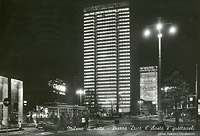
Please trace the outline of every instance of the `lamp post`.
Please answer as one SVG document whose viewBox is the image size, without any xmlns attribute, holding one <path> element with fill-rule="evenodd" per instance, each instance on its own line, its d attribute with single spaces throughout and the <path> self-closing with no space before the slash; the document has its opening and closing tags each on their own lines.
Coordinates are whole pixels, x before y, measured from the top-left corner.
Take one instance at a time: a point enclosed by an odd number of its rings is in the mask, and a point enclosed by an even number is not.
<svg viewBox="0 0 200 136">
<path fill-rule="evenodd" d="M 161 23 L 161 17 L 158 17 L 158 23 L 155 25 L 152 25 L 147 26 L 147 28 L 144 34 L 145 36 L 149 36 L 150 35 L 150 31 L 149 29 L 150 27 L 154 27 L 156 26 L 157 32 L 158 30 L 158 36 L 157 34 L 158 38 L 159 53 L 158 58 L 158 123 L 160 124 L 164 124 L 163 118 L 162 103 L 161 87 L 161 44 L 162 32 L 161 34 L 163 27 L 163 25 L 171 25 L 171 28 L 169 30 L 170 33 L 175 33 L 176 30 L 172 23 Z"/>
<path fill-rule="evenodd" d="M 79 101 L 80 100 L 79 106 L 80 105 L 81 107 L 82 103 L 82 94 L 85 94 L 85 91 L 81 90 L 79 90 L 75 92 L 80 96 L 80 97 Z"/>
</svg>

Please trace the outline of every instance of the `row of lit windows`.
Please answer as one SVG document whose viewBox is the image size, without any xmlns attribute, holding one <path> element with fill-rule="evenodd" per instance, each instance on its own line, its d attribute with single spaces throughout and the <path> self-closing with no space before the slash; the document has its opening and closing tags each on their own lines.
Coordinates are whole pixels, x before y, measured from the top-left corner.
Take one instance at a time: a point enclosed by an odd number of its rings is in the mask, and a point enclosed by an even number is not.
<svg viewBox="0 0 200 136">
<path fill-rule="evenodd" d="M 94 78 L 94 76 L 84 76 L 84 78 Z"/>
<path fill-rule="evenodd" d="M 97 47 L 112 47 L 117 45 L 115 44 L 104 44 L 100 45 L 97 45 Z"/>
<path fill-rule="evenodd" d="M 94 72 L 86 72 L 88 73 L 84 73 L 84 75 L 94 75 Z"/>
<path fill-rule="evenodd" d="M 118 102 L 121 104 L 125 103 L 129 103 L 130 105 L 130 101 L 122 101 Z"/>
<path fill-rule="evenodd" d="M 97 68 L 110 67 L 116 67 L 118 65 L 114 64 L 109 64 L 107 65 L 97 65 Z"/>
<path fill-rule="evenodd" d="M 128 18 L 122 18 L 117 21 L 122 22 L 130 21 L 130 19 Z"/>
<path fill-rule="evenodd" d="M 91 13 L 84 13 L 84 16 L 88 16 L 96 14 L 93 12 L 89 12 Z"/>
<path fill-rule="evenodd" d="M 131 40 L 129 39 L 121 39 L 123 40 L 119 40 L 119 42 L 129 42 Z"/>
<path fill-rule="evenodd" d="M 84 23 L 93 22 L 94 22 L 94 19 L 89 19 L 91 20 L 84 20 Z"/>
<path fill-rule="evenodd" d="M 120 74 L 118 75 L 122 77 L 126 76 L 130 76 L 130 74 L 126 73 L 128 74 Z"/>
<path fill-rule="evenodd" d="M 130 42 L 125 42 L 123 43 L 119 43 L 119 46 L 123 45 L 121 46 L 126 45 L 130 45 Z"/>
<path fill-rule="evenodd" d="M 130 66 L 130 63 L 121 63 L 123 64 L 119 64 L 119 66 Z"/>
<path fill-rule="evenodd" d="M 124 28 L 129 28 L 131 26 L 127 25 L 122 25 L 124 26 L 118 26 L 119 29 Z"/>
<path fill-rule="evenodd" d="M 108 85 L 97 85 L 97 87 L 116 87 L 116 83 L 115 85 L 110 85 L 112 84 Z"/>
<path fill-rule="evenodd" d="M 97 78 L 101 77 L 99 78 L 104 77 L 116 77 L 118 75 L 114 74 L 109 74 L 105 75 L 97 75 Z"/>
<path fill-rule="evenodd" d="M 89 52 L 91 53 L 84 53 L 84 55 L 94 55 L 94 52 Z"/>
<path fill-rule="evenodd" d="M 116 33 L 111 33 L 113 34 L 107 34 L 101 35 L 97 35 L 97 39 L 99 37 L 105 37 L 112 36 L 116 36 Z"/>
<path fill-rule="evenodd" d="M 94 65 L 90 66 L 84 66 L 84 69 L 89 69 L 94 68 Z"/>
<path fill-rule="evenodd" d="M 130 12 L 126 11 L 128 12 L 121 12 L 117 13 L 121 15 L 122 14 L 130 14 Z"/>
<path fill-rule="evenodd" d="M 120 39 L 126 38 L 130 38 L 129 34 L 128 36 L 119 36 Z"/>
<path fill-rule="evenodd" d="M 120 87 L 119 90 L 130 90 L 130 87 Z M 130 93 L 130 91 L 120 91 L 119 94 L 123 94 Z"/>
<path fill-rule="evenodd" d="M 109 74 L 116 73 L 116 71 L 104 71 L 100 72 L 97 72 L 97 74 Z"/>
<path fill-rule="evenodd" d="M 106 30 L 116 29 L 116 27 L 106 27 L 104 28 L 98 28 L 95 30 L 99 31 Z"/>
<path fill-rule="evenodd" d="M 113 43 L 113 42 L 116 43 L 118 41 L 114 40 L 109 40 L 111 41 L 105 41 L 97 42 L 97 44 L 102 44 Z"/>
<path fill-rule="evenodd" d="M 119 53 L 124 52 L 130 52 L 130 48 L 129 50 L 124 50 L 126 49 L 122 50 L 123 49 L 119 50 Z"/>
<path fill-rule="evenodd" d="M 126 90 L 130 90 L 130 87 L 120 87 L 119 90 L 120 90 L 119 94 L 131 94 L 129 93 L 131 92 Z M 122 89 L 123 91 L 121 91 Z M 125 89 L 126 91 L 124 91 Z"/>
<path fill-rule="evenodd" d="M 88 39 L 95 38 L 94 36 L 84 36 L 84 39 Z"/>
<path fill-rule="evenodd" d="M 84 65 L 94 65 L 94 61 L 92 64 L 92 62 L 90 63 L 84 63 Z"/>
<path fill-rule="evenodd" d="M 84 56 L 84 59 L 87 59 L 94 58 L 94 56 Z"/>
<path fill-rule="evenodd" d="M 119 60 L 120 63 L 123 62 L 121 63 L 126 62 L 130 62 L 130 60 Z M 124 54 L 124 53 L 123 52 L 123 54 Z M 127 52 L 127 54 L 128 54 L 128 53 Z M 130 54 L 130 53 L 129 52 L 129 54 Z"/>
<path fill-rule="evenodd" d="M 98 78 L 97 81 L 104 81 L 111 80 L 109 81 L 113 80 L 116 80 L 116 78 Z"/>
<path fill-rule="evenodd" d="M 130 97 L 130 94 L 124 94 L 120 95 L 120 98 L 125 97 Z"/>
<path fill-rule="evenodd" d="M 130 32 L 125 32 L 123 33 L 119 33 L 119 35 L 130 35 Z"/>
<path fill-rule="evenodd" d="M 130 83 L 130 80 L 126 80 L 124 81 L 119 81 L 119 83 Z"/>
<path fill-rule="evenodd" d="M 119 67 L 119 70 L 124 69 L 130 69 L 130 67 Z"/>
<path fill-rule="evenodd" d="M 97 61 L 110 60 L 116 60 L 116 57 L 110 57 L 106 58 L 97 58 Z"/>
<path fill-rule="evenodd" d="M 97 17 L 108 16 L 116 15 L 116 13 L 109 13 L 107 14 L 101 14 L 97 15 Z"/>
<path fill-rule="evenodd" d="M 88 40 L 84 40 L 84 42 L 94 42 L 94 39 L 90 39 Z"/>
<path fill-rule="evenodd" d="M 130 105 L 123 105 L 123 104 L 121 104 L 119 105 L 120 108 L 123 108 L 123 107 L 130 107 Z M 130 109 L 129 108 L 127 108 L 127 111 L 126 112 L 130 111 Z M 124 112 L 125 112 L 125 111 Z"/>
<path fill-rule="evenodd" d="M 130 84 L 119 84 L 119 87 L 128 86 L 130 86 Z"/>
<path fill-rule="evenodd" d="M 100 21 L 107 20 L 116 19 L 116 17 L 106 17 L 104 18 L 98 18 L 95 20 Z"/>
<path fill-rule="evenodd" d="M 123 49 L 126 48 L 126 49 L 131 47 L 129 46 L 119 46 L 119 49 Z"/>
<path fill-rule="evenodd" d="M 112 98 L 117 96 L 115 95 L 99 95 L 96 97 L 101 98 L 106 98 L 111 97 Z"/>
<path fill-rule="evenodd" d="M 112 26 L 116 26 L 116 24 L 115 23 L 112 23 L 108 24 L 98 25 L 95 27 L 99 28 L 97 27 L 105 27 Z"/>
<path fill-rule="evenodd" d="M 93 16 L 88 16 L 83 18 L 85 19 L 83 20 L 89 19 L 93 19 L 95 17 Z"/>
<path fill-rule="evenodd" d="M 119 8 L 118 11 L 125 11 L 129 10 L 129 8 Z"/>
<path fill-rule="evenodd" d="M 99 21 L 98 20 L 97 25 L 99 24 L 110 23 L 116 22 L 116 20 L 109 20 L 105 21 Z"/>
<path fill-rule="evenodd" d="M 120 56 L 119 59 L 130 59 L 130 56 Z"/>
<path fill-rule="evenodd" d="M 113 50 L 109 51 L 101 51 L 97 52 L 97 55 L 101 54 L 112 53 L 117 53 L 116 50 Z"/>
<path fill-rule="evenodd" d="M 129 15 L 125 15 L 121 16 L 117 16 L 120 18 L 129 18 L 131 16 Z"/>
<path fill-rule="evenodd" d="M 108 93 L 106 94 L 110 93 L 115 93 L 117 92 L 112 90 L 116 90 L 115 86 L 114 88 L 97 88 L 97 92 L 100 93 Z M 102 91 L 103 92 L 98 92 L 98 91 Z M 110 92 L 109 93 L 109 91 L 110 91 Z M 113 92 L 111 92 L 111 91 L 112 91 Z"/>
<path fill-rule="evenodd" d="M 105 61 L 103 62 L 97 62 L 97 64 L 107 64 L 114 63 L 118 63 L 115 61 Z"/>
<path fill-rule="evenodd" d="M 94 79 L 84 79 L 84 82 L 89 82 L 96 81 Z"/>
<path fill-rule="evenodd" d="M 115 9 L 111 9 L 113 10 L 108 10 L 98 11 L 96 12 L 97 16 L 99 14 L 110 13 L 118 11 Z"/>
<path fill-rule="evenodd" d="M 91 23 L 84 23 L 84 26 L 95 25 L 94 22 L 89 22 Z"/>
<path fill-rule="evenodd" d="M 121 80 L 126 79 L 130 79 L 130 77 L 120 77 L 119 79 Z"/>
<path fill-rule="evenodd" d="M 120 100 L 130 100 L 130 98 L 120 98 Z"/>
<path fill-rule="evenodd" d="M 93 33 L 84 33 L 84 36 L 93 35 L 95 34 Z"/>
<path fill-rule="evenodd" d="M 120 53 L 119 56 L 123 56 L 130 55 L 130 53 Z"/>
<path fill-rule="evenodd" d="M 93 69 L 84 69 L 84 72 L 92 72 L 96 70 Z"/>
<path fill-rule="evenodd" d="M 94 82 L 84 82 L 84 85 L 94 85 Z"/>
<path fill-rule="evenodd" d="M 97 36 L 99 34 L 112 33 L 116 33 L 116 30 L 111 30 L 107 31 L 101 31 L 97 32 Z"/>
<path fill-rule="evenodd" d="M 107 37 L 105 38 L 97 38 L 97 41 L 106 40 L 112 40 L 117 38 L 115 37 Z"/>
<path fill-rule="evenodd" d="M 84 43 L 84 49 L 90 48 L 94 48 L 94 42 L 89 42 L 91 43 Z"/>
<path fill-rule="evenodd" d="M 119 73 L 130 73 L 130 70 L 120 70 Z"/>
<path fill-rule="evenodd" d="M 94 29 L 89 29 L 91 30 L 84 30 L 84 33 L 90 32 L 94 32 Z"/>
<path fill-rule="evenodd" d="M 100 81 L 102 82 L 98 81 L 97 84 L 116 84 L 118 82 L 114 81 Z"/>
<path fill-rule="evenodd" d="M 119 29 L 119 32 L 129 32 L 131 30 L 129 29 Z"/>
<path fill-rule="evenodd" d="M 94 52 L 96 50 L 92 49 L 85 49 L 84 52 Z"/>
<path fill-rule="evenodd" d="M 99 71 L 104 70 L 116 70 L 116 68 L 115 67 L 111 68 L 113 67 L 109 68 L 100 68 L 96 69 Z"/>
<path fill-rule="evenodd" d="M 84 85 L 84 87 L 89 89 L 94 88 L 94 85 Z"/>
</svg>

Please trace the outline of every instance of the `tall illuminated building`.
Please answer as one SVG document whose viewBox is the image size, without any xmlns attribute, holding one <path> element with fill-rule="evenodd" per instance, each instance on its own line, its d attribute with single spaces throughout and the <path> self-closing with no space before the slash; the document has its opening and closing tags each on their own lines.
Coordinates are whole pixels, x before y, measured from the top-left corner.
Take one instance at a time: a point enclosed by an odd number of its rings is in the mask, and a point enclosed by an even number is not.
<svg viewBox="0 0 200 136">
<path fill-rule="evenodd" d="M 131 84 L 130 51 L 130 10 L 128 2 L 123 2 L 119 3 L 114 3 L 110 4 L 93 6 L 84 8 L 83 20 L 84 28 L 84 90 L 86 91 L 85 104 L 95 111 L 99 111 L 101 109 L 107 110 L 111 109 L 115 112 L 130 112 L 131 108 Z"/>
<path fill-rule="evenodd" d="M 158 97 L 157 93 L 158 83 L 158 75 L 157 68 L 158 70 L 157 66 L 149 66 L 147 67 L 140 67 L 140 99 L 142 99 L 146 101 L 152 101 L 152 104 L 156 105 L 157 108 L 158 104 L 157 106 L 158 103 Z"/>
</svg>

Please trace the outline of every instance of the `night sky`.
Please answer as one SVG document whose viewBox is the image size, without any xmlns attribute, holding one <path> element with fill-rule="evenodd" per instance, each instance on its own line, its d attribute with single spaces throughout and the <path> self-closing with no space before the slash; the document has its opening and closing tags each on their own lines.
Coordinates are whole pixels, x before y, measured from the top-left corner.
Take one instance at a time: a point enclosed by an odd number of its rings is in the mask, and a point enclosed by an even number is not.
<svg viewBox="0 0 200 136">
<path fill-rule="evenodd" d="M 25 85 L 25 94 L 44 94 L 45 91 L 48 91 L 47 81 L 51 79 L 59 78 L 63 80 L 67 83 L 72 84 L 73 76 L 84 73 L 83 72 L 83 7 L 88 5 L 103 4 L 105 1 L 101 0 L 0 0 L 0 75 L 12 77 L 23 80 Z M 167 33 L 167 27 L 163 30 L 162 47 L 162 70 L 163 78 L 176 70 L 180 72 L 183 76 L 191 85 L 194 89 L 195 75 L 195 63 L 200 57 L 200 44 L 199 27 L 200 8 L 198 0 L 136 0 L 135 2 L 137 9 L 137 14 L 138 32 L 134 34 L 139 37 L 137 40 L 140 47 L 140 66 L 157 65 L 158 59 L 158 42 L 156 32 L 148 38 L 144 38 L 142 34 L 146 26 L 157 23 L 157 17 L 161 17 L 163 22 L 170 22 L 175 24 L 178 29 L 176 34 L 172 36 Z M 108 2 L 120 2 L 120 0 L 105 0 Z"/>
</svg>

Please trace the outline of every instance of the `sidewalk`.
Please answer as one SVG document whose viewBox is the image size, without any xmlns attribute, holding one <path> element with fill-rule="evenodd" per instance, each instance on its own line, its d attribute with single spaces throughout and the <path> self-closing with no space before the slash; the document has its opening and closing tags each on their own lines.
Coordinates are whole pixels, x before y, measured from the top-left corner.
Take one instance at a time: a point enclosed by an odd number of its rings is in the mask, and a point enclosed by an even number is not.
<svg viewBox="0 0 200 136">
<path fill-rule="evenodd" d="M 23 131 L 24 129 L 23 128 L 32 127 L 36 126 L 33 124 L 35 123 L 26 123 L 22 124 L 22 129 L 19 129 L 18 124 L 12 124 L 9 126 L 7 127 L 9 128 L 3 127 L 4 128 L 0 128 L 0 133 L 3 133 L 17 131 Z"/>
</svg>

